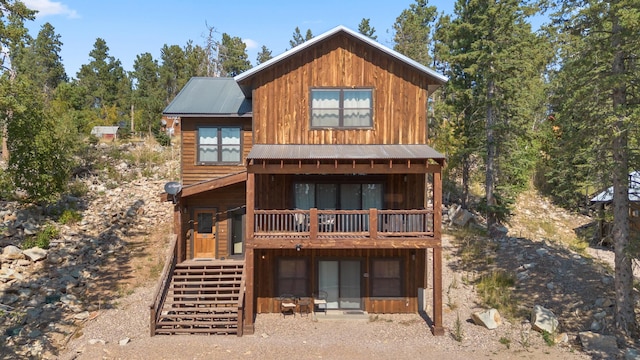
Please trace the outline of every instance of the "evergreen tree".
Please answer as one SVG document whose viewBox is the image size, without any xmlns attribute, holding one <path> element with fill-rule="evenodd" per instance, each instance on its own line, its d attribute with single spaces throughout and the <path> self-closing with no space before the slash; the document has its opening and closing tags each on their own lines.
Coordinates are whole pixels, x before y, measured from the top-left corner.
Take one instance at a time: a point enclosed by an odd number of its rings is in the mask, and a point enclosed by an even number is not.
<svg viewBox="0 0 640 360">
<path fill-rule="evenodd" d="M 310 29 L 307 29 L 305 36 L 303 37 L 299 27 L 296 27 L 294 31 L 292 39 L 289 41 L 291 48 L 292 48 L 303 43 L 308 40 L 312 39 L 313 35 Z"/>
<path fill-rule="evenodd" d="M 258 65 L 265 62 L 269 60 L 273 57 L 272 54 L 271 50 L 270 50 L 264 45 L 263 44 L 260 51 L 257 55 L 257 63 Z"/>
<path fill-rule="evenodd" d="M 135 82 L 135 87 L 133 91 L 133 103 L 135 107 L 136 121 L 139 125 L 134 125 L 132 130 L 139 129 L 145 129 L 150 132 L 159 127 L 159 122 L 164 104 L 162 100 L 159 75 L 159 67 L 157 62 L 150 53 L 145 53 L 137 56 L 133 66 L 134 70 L 131 74 L 132 78 Z"/>
<path fill-rule="evenodd" d="M 251 65 L 248 59 L 248 55 L 246 51 L 246 44 L 238 37 L 232 37 L 226 33 L 222 33 L 222 37 L 220 53 L 220 57 L 222 69 L 222 76 L 235 76 L 251 68 Z"/>
<path fill-rule="evenodd" d="M 162 90 L 162 99 L 166 106 L 168 105 L 178 93 L 190 78 L 189 74 L 187 70 L 185 53 L 181 47 L 177 45 L 173 45 L 169 46 L 165 44 L 161 50 L 161 59 L 162 63 L 159 70 L 160 76 L 160 86 Z"/>
<path fill-rule="evenodd" d="M 541 75 L 546 64 L 549 51 L 545 45 L 544 39 L 535 35 L 526 21 L 527 16 L 532 14 L 531 9 L 516 0 L 503 1 L 498 4 L 490 0 L 460 0 L 455 5 L 455 18 L 450 21 L 446 18 L 438 25 L 438 57 L 446 62 L 450 80 L 443 90 L 451 106 L 453 123 L 461 146 L 454 157 L 462 168 L 463 180 L 468 181 L 470 161 L 475 158 L 483 158 L 485 173 L 485 201 L 483 207 L 486 212 L 489 229 L 508 218 L 510 199 L 527 186 L 534 169 L 538 149 L 532 132 L 543 116 L 544 86 Z M 471 149 L 479 150 L 480 146 L 484 147 L 484 152 L 472 153 Z"/>
<path fill-rule="evenodd" d="M 43 87 L 45 94 L 50 96 L 60 83 L 68 81 L 67 75 L 64 68 L 60 54 L 63 44 L 60 40 L 60 35 L 55 33 L 54 27 L 49 23 L 45 23 L 42 27 L 30 48 L 30 54 L 33 56 L 34 62 L 31 72 L 34 76 L 37 83 Z"/>
<path fill-rule="evenodd" d="M 411 4 L 409 9 L 405 9 L 396 19 L 396 21 L 393 25 L 394 35 L 394 50 L 399 52 L 424 65 L 431 65 L 431 58 L 429 46 L 431 42 L 432 25 L 436 19 L 437 11 L 436 7 L 428 5 L 428 0 L 416 0 L 414 4 Z"/>
<path fill-rule="evenodd" d="M 128 108 L 129 102 L 129 81 L 122 66 L 120 61 L 109 55 L 109 49 L 105 41 L 101 38 L 97 38 L 93 48 L 89 54 L 92 60 L 88 64 L 82 65 L 77 75 L 79 85 L 85 87 L 89 96 L 87 105 L 95 109 L 101 109 L 103 106 L 110 107 L 114 106 L 123 108 Z"/>
<path fill-rule="evenodd" d="M 367 36 L 373 40 L 377 40 L 377 36 L 375 34 L 374 36 L 375 30 L 375 28 L 370 26 L 369 21 L 371 20 L 368 18 L 363 18 L 360 23 L 358 27 L 358 32 L 366 36 Z"/>
<path fill-rule="evenodd" d="M 571 164 L 570 169 L 582 170 L 587 175 L 581 180 L 597 184 L 613 183 L 613 225 L 612 236 L 615 254 L 615 281 L 616 300 L 615 323 L 617 328 L 628 335 L 637 335 L 638 327 L 634 312 L 632 258 L 639 255 L 631 250 L 629 222 L 628 173 L 639 166 L 637 154 L 638 130 L 637 125 L 640 121 L 640 91 L 637 86 L 640 81 L 640 73 L 637 62 L 640 52 L 640 44 L 636 38 L 640 30 L 640 0 L 592 1 L 565 0 L 554 17 L 559 40 L 559 69 L 554 75 L 553 100 L 554 122 L 561 141 L 550 149 L 555 154 L 560 152 L 557 147 L 569 144 L 574 153 L 582 156 L 556 162 L 554 171 L 548 171 L 553 181 L 572 183 L 569 179 L 562 181 L 557 176 L 564 171 L 556 166 Z M 574 180 L 571 188 L 578 188 L 580 184 Z"/>
</svg>

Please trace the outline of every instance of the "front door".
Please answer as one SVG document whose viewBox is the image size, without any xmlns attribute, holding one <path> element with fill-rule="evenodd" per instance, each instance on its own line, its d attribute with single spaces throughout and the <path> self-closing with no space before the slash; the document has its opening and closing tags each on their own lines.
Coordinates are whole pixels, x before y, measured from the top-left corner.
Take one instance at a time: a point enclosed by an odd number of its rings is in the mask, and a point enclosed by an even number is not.
<svg viewBox="0 0 640 360">
<path fill-rule="evenodd" d="M 195 210 L 194 215 L 194 238 L 193 242 L 194 254 L 194 258 L 215 258 L 216 252 L 216 231 L 215 210 L 209 209 L 204 210 Z"/>
<path fill-rule="evenodd" d="M 360 277 L 361 278 L 361 260 L 320 260 L 318 264 L 318 282 L 319 290 L 327 292 L 327 309 L 362 309 Z"/>
</svg>

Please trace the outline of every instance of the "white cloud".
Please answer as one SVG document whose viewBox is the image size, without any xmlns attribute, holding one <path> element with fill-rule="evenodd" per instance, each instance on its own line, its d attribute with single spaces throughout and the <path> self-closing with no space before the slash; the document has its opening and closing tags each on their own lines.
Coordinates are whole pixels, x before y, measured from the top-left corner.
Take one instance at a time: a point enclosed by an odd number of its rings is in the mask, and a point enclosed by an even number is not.
<svg viewBox="0 0 640 360">
<path fill-rule="evenodd" d="M 33 10 L 37 10 L 38 12 L 36 15 L 38 18 L 47 16 L 58 15 L 64 15 L 70 18 L 78 18 L 80 17 L 77 11 L 68 8 L 68 6 L 61 3 L 49 0 L 23 0 L 23 3 L 29 8 Z"/>
<path fill-rule="evenodd" d="M 251 39 L 247 38 L 242 40 L 245 45 L 246 45 L 247 49 L 255 49 L 259 47 L 259 44 L 255 41 Z"/>
</svg>

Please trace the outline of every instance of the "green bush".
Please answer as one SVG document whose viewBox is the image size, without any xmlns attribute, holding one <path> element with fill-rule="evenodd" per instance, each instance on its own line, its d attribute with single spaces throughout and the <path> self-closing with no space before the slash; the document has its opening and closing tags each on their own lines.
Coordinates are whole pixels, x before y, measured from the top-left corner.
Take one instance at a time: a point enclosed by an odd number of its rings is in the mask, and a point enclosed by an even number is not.
<svg viewBox="0 0 640 360">
<path fill-rule="evenodd" d="M 72 209 L 65 209 L 58 220 L 61 224 L 68 225 L 74 224 L 78 222 L 82 219 L 82 215 L 76 210 Z"/>
<path fill-rule="evenodd" d="M 39 232 L 34 236 L 29 237 L 24 240 L 21 247 L 23 250 L 35 247 L 38 247 L 42 249 L 48 249 L 51 241 L 59 236 L 59 231 L 56 227 L 51 225 L 47 225 Z"/>
</svg>

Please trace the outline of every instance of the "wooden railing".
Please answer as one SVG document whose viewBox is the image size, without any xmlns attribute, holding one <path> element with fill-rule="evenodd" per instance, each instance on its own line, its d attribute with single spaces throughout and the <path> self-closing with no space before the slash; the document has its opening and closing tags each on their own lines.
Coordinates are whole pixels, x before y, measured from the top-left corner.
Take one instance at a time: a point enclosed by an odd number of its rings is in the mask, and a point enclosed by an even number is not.
<svg viewBox="0 0 640 360">
<path fill-rule="evenodd" d="M 415 237 L 434 236 L 434 215 L 433 210 L 380 210 L 376 209 L 362 210 L 325 210 L 311 209 L 309 210 L 255 210 L 254 235 L 279 236 L 291 236 L 315 238 L 319 235 L 330 235 L 334 237 L 347 236 L 352 237 L 356 236 L 373 238 L 384 237 Z"/>
<path fill-rule="evenodd" d="M 171 282 L 171 275 L 174 271 L 177 263 L 177 242 L 176 237 L 174 234 L 169 246 L 169 252 L 167 260 L 164 265 L 158 284 L 156 286 L 152 304 L 149 305 L 150 311 L 150 336 L 155 336 L 156 325 L 159 316 L 161 312 L 161 308 L 165 300 L 166 294 Z"/>
<path fill-rule="evenodd" d="M 246 276 L 243 268 L 243 273 L 240 288 L 238 303 L 238 311 L 237 336 L 240 337 L 243 335 L 244 318 L 245 296 L 245 289 L 246 285 L 245 278 Z"/>
</svg>

